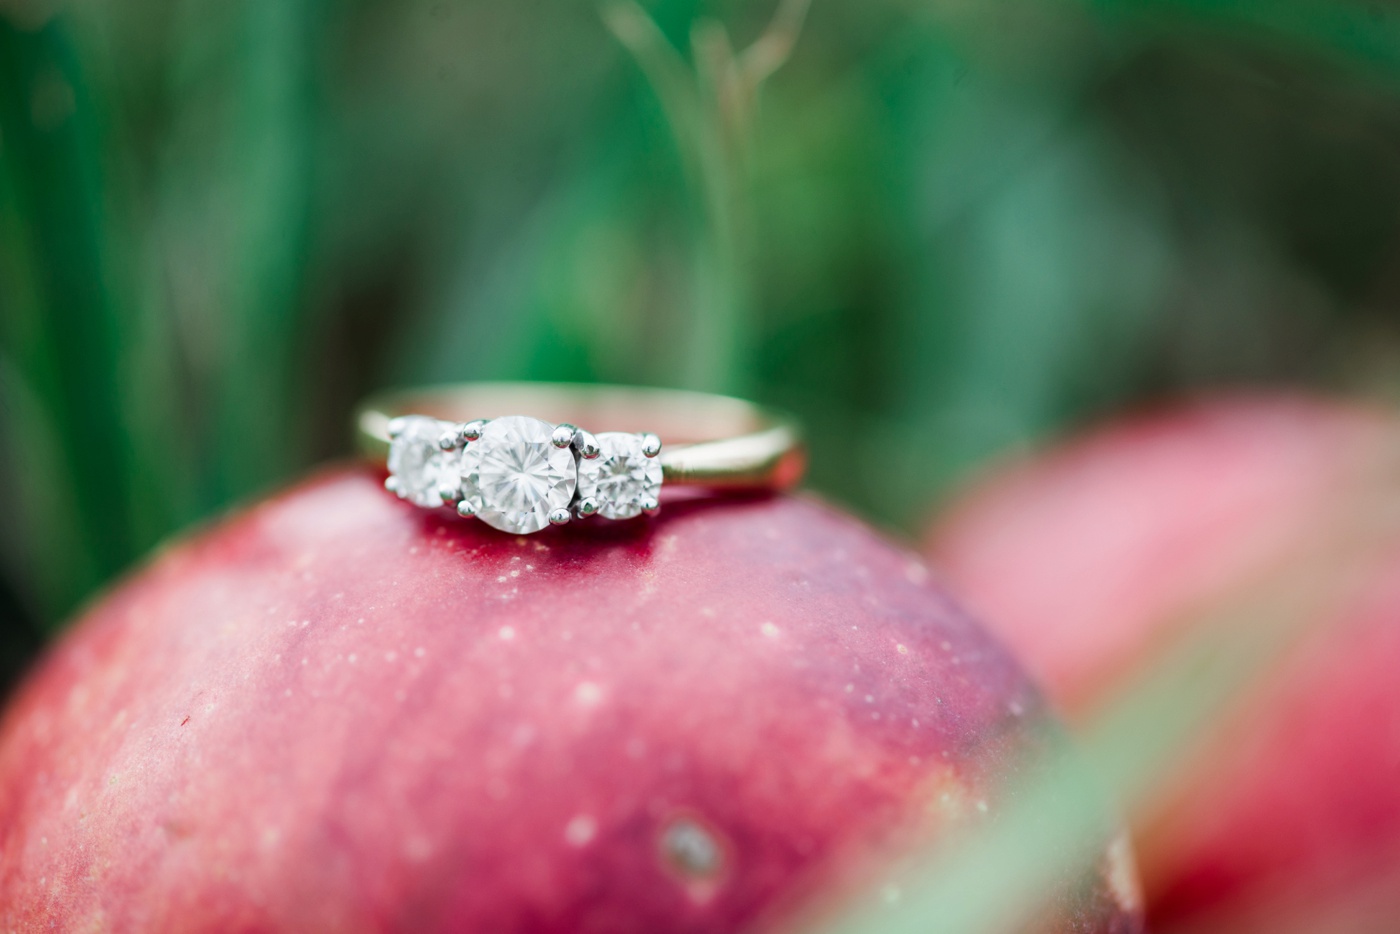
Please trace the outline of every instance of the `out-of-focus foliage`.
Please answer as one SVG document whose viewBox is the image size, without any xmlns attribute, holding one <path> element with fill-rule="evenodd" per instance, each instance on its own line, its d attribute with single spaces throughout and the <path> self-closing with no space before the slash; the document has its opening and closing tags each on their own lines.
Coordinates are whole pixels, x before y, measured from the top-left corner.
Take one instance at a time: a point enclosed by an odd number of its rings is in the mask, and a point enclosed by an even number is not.
<svg viewBox="0 0 1400 934">
<path fill-rule="evenodd" d="M 656 0 L 639 7 L 568 2 L 209 0 L 43 3 L 8 0 L 0 9 L 0 525 L 6 639 L 20 646 L 172 531 L 348 449 L 347 419 L 354 400 L 377 385 L 480 378 L 528 378 L 686 385 L 742 393 L 797 410 L 812 428 L 812 486 L 888 525 L 911 528 L 958 475 L 985 458 L 1144 396 L 1223 382 L 1280 380 L 1387 389 L 1400 356 L 1400 328 L 1389 313 L 1400 291 L 1400 10 L 1344 0 L 815 0 L 791 53 L 739 115 L 725 69 L 767 29 L 775 9 L 760 4 Z M 650 46 L 628 42 L 628 25 L 655 21 Z"/>
</svg>

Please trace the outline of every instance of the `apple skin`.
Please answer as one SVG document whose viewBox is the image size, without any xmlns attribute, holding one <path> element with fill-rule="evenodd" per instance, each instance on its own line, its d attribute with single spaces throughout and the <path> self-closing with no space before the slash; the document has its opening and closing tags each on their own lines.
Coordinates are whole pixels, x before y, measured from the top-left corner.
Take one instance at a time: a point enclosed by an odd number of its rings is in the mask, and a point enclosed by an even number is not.
<svg viewBox="0 0 1400 934">
<path fill-rule="evenodd" d="M 382 475 L 354 468 L 331 471 L 172 547 L 88 610 L 35 671 L 0 722 L 0 921 L 6 929 L 239 931 L 712 932 L 787 930 L 831 892 L 875 877 L 881 858 L 915 839 L 998 813 L 1003 779 L 1029 757 L 1060 748 L 1059 731 L 1017 664 L 929 582 L 921 561 L 832 510 L 797 497 L 669 502 L 656 519 L 613 524 L 594 519 L 522 539 L 400 502 L 382 490 Z M 1140 932 L 1130 867 L 1118 847 L 1089 876 L 1069 879 L 1037 931 Z"/>
<path fill-rule="evenodd" d="M 1212 604 L 1261 586 L 1308 551 L 1348 509 L 1366 514 L 1367 478 L 1393 459 L 1397 425 L 1388 412 L 1295 396 L 1240 396 L 1205 400 L 1118 421 L 1054 450 L 994 472 L 957 499 L 931 531 L 926 552 L 950 586 L 1018 655 L 1072 719 L 1100 702 Z M 1133 819 L 1153 930 L 1295 932 L 1393 931 L 1400 916 L 1400 542 L 1392 542 L 1358 573 L 1363 582 L 1331 609 L 1238 704 L 1209 747 L 1189 762 L 1157 811 Z"/>
</svg>

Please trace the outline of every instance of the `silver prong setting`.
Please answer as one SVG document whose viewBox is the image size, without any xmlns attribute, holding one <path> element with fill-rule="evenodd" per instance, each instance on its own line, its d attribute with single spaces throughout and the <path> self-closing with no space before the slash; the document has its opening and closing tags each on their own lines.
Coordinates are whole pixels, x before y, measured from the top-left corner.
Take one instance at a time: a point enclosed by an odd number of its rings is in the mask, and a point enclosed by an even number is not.
<svg viewBox="0 0 1400 934">
<path fill-rule="evenodd" d="M 408 421 L 403 417 L 396 417 L 389 420 L 387 424 L 387 433 L 391 441 L 399 437 L 403 432 Z"/>
<path fill-rule="evenodd" d="M 554 446 L 561 449 L 569 447 L 574 441 L 578 430 L 575 426 L 565 423 L 557 426 L 554 430 L 551 439 Z"/>
<path fill-rule="evenodd" d="M 458 437 L 463 445 L 479 440 L 487 420 L 475 420 L 462 424 L 458 429 Z"/>
<path fill-rule="evenodd" d="M 591 460 L 596 458 L 601 454 L 601 449 L 595 436 L 582 429 L 576 429 L 573 444 L 576 450 L 583 458 Z"/>
<path fill-rule="evenodd" d="M 664 472 L 659 456 L 663 444 L 657 433 L 612 431 L 594 434 L 575 425 L 516 415 L 465 422 L 412 414 L 393 421 L 397 437 L 389 444 L 387 490 L 423 508 L 446 508 L 505 532 L 524 534 L 593 517 L 615 521 L 658 512 Z M 539 490 L 516 500 L 497 490 L 512 490 L 523 475 Z"/>
</svg>

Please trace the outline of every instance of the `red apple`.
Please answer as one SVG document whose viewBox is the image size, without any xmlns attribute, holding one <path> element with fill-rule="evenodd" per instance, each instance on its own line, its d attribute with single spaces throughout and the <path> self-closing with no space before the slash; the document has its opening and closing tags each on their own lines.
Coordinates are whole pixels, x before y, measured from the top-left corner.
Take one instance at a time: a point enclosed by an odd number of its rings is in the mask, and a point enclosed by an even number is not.
<svg viewBox="0 0 1400 934">
<path fill-rule="evenodd" d="M 1016 664 L 927 581 L 923 565 L 853 521 L 805 500 L 788 498 L 669 503 L 656 520 L 610 524 L 597 519 L 523 539 L 398 502 L 369 471 L 331 472 L 174 547 L 89 610 L 37 670 L 0 723 L 0 922 L 6 929 L 235 931 L 712 932 L 785 929 L 819 896 L 864 879 L 900 840 L 997 815 L 1004 805 L 1004 779 L 1024 758 L 1059 742 L 1053 722 Z M 1140 931 L 1130 876 L 1108 862 L 1066 887 L 1043 929 L 1068 932 Z"/>
<path fill-rule="evenodd" d="M 1060 703 L 1072 713 L 1096 706 L 1110 685 L 1129 678 L 1207 607 L 1233 593 L 1274 585 L 1352 512 L 1376 511 L 1374 477 L 1392 463 L 1396 425 L 1388 414 L 1354 406 L 1295 398 L 1256 397 L 1209 401 L 1122 421 L 1056 450 L 994 473 L 954 504 L 931 534 L 928 552 L 953 589 L 1014 649 Z M 1400 546 L 1366 573 L 1374 578 L 1327 614 L 1242 701 L 1207 752 L 1190 764 L 1164 810 L 1146 817 L 1138 840 L 1152 925 L 1161 931 L 1180 926 L 1202 931 L 1391 931 L 1400 929 L 1400 553 Z"/>
</svg>

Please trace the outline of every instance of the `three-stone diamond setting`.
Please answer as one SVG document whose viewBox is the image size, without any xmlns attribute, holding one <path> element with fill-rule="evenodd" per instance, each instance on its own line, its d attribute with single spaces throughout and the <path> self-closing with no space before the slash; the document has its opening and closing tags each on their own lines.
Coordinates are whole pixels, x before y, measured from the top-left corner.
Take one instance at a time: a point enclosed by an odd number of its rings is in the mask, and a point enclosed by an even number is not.
<svg viewBox="0 0 1400 934">
<path fill-rule="evenodd" d="M 461 516 L 476 517 L 493 527 L 514 534 L 526 534 L 596 513 L 610 519 L 622 519 L 657 510 L 663 469 L 656 459 L 661 444 L 655 435 L 611 432 L 596 436 L 567 424 L 555 425 L 535 418 L 515 416 L 458 424 L 420 416 L 409 416 L 391 421 L 388 489 L 422 507 L 453 505 Z"/>
</svg>

